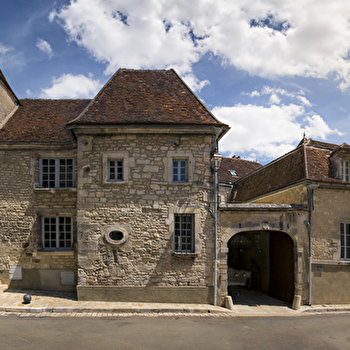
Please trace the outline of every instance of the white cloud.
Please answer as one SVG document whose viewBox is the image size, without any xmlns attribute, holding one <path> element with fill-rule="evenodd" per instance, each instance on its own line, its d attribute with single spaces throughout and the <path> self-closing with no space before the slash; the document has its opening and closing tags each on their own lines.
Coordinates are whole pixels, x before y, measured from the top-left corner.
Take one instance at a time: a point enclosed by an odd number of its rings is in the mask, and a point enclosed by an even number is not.
<svg viewBox="0 0 350 350">
<path fill-rule="evenodd" d="M 346 0 L 320 1 L 270 0 L 240 0 L 236 1 L 220 0 L 169 0 L 165 1 L 153 0 L 72 0 L 69 4 L 60 8 L 50 14 L 50 20 L 56 20 L 60 22 L 71 40 L 86 48 L 96 60 L 107 63 L 106 75 L 112 73 L 119 67 L 174 67 L 183 75 L 190 74 L 193 66 L 204 54 L 210 53 L 219 56 L 225 63 L 258 76 L 270 78 L 295 75 L 307 77 L 324 78 L 335 76 L 339 81 L 339 89 L 346 90 L 350 85 L 350 63 L 349 59 L 350 37 L 350 2 Z"/>
<path fill-rule="evenodd" d="M 201 91 L 203 87 L 209 84 L 209 81 L 207 80 L 203 81 L 199 81 L 193 74 L 187 74 L 183 79 L 188 86 L 194 91 L 197 92 Z"/>
<path fill-rule="evenodd" d="M 87 77 L 83 75 L 79 75 L 75 76 L 70 74 L 66 74 L 60 77 L 52 79 L 52 86 L 46 89 L 42 89 L 41 98 L 59 99 L 62 98 L 92 98 L 100 87 L 100 82 L 97 80 L 93 80 L 91 76 Z"/>
<path fill-rule="evenodd" d="M 6 68 L 9 69 L 13 68 L 14 69 L 18 69 L 25 65 L 25 62 L 23 58 L 22 59 L 22 54 L 16 51 L 15 51 L 13 47 L 8 47 L 2 43 L 0 41 L 0 64 L 6 64 Z"/>
<path fill-rule="evenodd" d="M 11 49 L 7 47 L 3 44 L 0 41 L 0 57 L 2 57 L 6 55 Z"/>
<path fill-rule="evenodd" d="M 277 106 L 273 105 L 268 108 L 261 106 L 239 104 L 233 107 L 218 107 L 214 108 L 213 113 L 222 121 L 230 125 L 231 129 L 221 142 L 220 152 L 230 154 L 247 153 L 251 159 L 256 157 L 266 159 L 274 158 L 283 154 L 294 148 L 297 141 L 301 139 L 305 127 L 307 128 L 310 137 L 319 137 L 325 139 L 327 135 L 336 133 L 340 135 L 339 131 L 330 129 L 323 119 L 319 116 L 315 116 L 303 118 L 305 111 L 303 107 L 294 104 Z"/>
<path fill-rule="evenodd" d="M 36 45 L 41 51 L 45 53 L 51 58 L 53 55 L 53 51 L 49 43 L 46 41 L 40 38 L 38 38 L 36 44 Z"/>
<path fill-rule="evenodd" d="M 311 117 L 306 117 L 306 121 L 307 121 L 309 125 L 308 129 L 308 133 L 311 135 L 317 136 L 323 139 L 324 140 L 326 139 L 328 135 L 334 133 L 340 136 L 344 135 L 345 134 L 341 132 L 336 129 L 334 130 L 333 131 L 319 115 L 314 115 Z"/>
<path fill-rule="evenodd" d="M 247 95 L 253 98 L 256 97 L 260 97 L 266 95 L 270 95 L 269 103 L 272 104 L 280 104 L 282 101 L 281 97 L 287 97 L 293 100 L 296 100 L 304 106 L 306 107 L 310 107 L 312 106 L 309 100 L 304 96 L 305 94 L 301 89 L 297 92 L 288 92 L 288 91 L 284 89 L 266 86 L 264 86 L 264 88 L 259 92 L 255 90 L 253 92 L 249 93 L 242 93 L 243 95 Z"/>
</svg>

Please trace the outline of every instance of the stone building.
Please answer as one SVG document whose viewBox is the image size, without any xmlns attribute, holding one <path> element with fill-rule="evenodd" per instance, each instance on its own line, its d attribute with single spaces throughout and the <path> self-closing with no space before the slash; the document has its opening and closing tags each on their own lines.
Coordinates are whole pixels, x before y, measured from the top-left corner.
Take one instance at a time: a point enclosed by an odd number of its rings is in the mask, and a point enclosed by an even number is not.
<svg viewBox="0 0 350 350">
<path fill-rule="evenodd" d="M 161 302 L 213 302 L 214 221 L 209 210 L 213 205 L 213 175 L 210 164 L 210 158 L 220 139 L 229 129 L 211 114 L 173 70 L 146 71 L 119 69 L 93 100 L 63 100 L 17 99 L 1 74 L 1 108 L 3 124 L 0 133 L 0 218 L 0 279 L 13 288 L 25 288 L 76 291 L 79 300 L 156 301 Z"/>
<path fill-rule="evenodd" d="M 317 303 L 350 303 L 350 274 L 350 147 L 346 144 L 339 146 L 303 138 L 296 149 L 264 166 L 238 157 L 223 158 L 219 172 L 219 192 L 215 185 L 217 173 L 212 170 L 211 163 L 219 142 L 229 128 L 214 117 L 173 70 L 137 70 L 119 69 L 92 100 L 61 100 L 17 99 L 0 70 L 0 280 L 11 287 L 76 292 L 79 300 L 104 300 L 160 302 L 224 303 L 224 296 L 233 296 L 244 288 L 258 290 L 295 305 Z M 218 193 L 218 210 L 215 210 L 215 193 Z"/>
<path fill-rule="evenodd" d="M 295 304 L 350 303 L 350 186 L 349 173 L 350 147 L 345 144 L 340 146 L 316 141 L 303 139 L 297 148 L 263 167 L 259 168 L 233 183 L 227 201 L 220 202 L 219 223 L 220 295 L 230 294 L 234 297 L 235 293 L 242 287 L 258 289 L 280 299 Z"/>
</svg>

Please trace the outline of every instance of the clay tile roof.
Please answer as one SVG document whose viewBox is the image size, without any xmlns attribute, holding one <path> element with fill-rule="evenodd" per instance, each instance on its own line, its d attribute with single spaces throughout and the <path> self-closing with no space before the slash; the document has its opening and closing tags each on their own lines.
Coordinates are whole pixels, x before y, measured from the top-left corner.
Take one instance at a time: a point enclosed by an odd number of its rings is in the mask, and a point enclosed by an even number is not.
<svg viewBox="0 0 350 350">
<path fill-rule="evenodd" d="M 210 125 L 225 126 L 212 115 L 175 72 L 174 70 L 141 70 L 119 69 L 106 84 L 97 95 L 85 111 L 77 118 L 69 124 L 74 126 L 85 125 L 109 125 L 132 124 L 155 124 L 159 125 L 164 124 Z"/>
<path fill-rule="evenodd" d="M 275 161 L 259 169 L 236 183 L 232 192 L 233 196 L 235 191 L 237 191 L 235 199 L 232 197 L 227 200 L 231 201 L 233 200 L 238 202 L 250 200 L 251 199 L 282 188 L 297 182 L 305 178 L 305 173 L 304 164 L 305 162 L 303 148 L 301 147 L 293 152 L 289 153 L 288 156 L 282 157 Z"/>
<path fill-rule="evenodd" d="M 350 145 L 349 145 L 345 143 L 343 143 L 332 151 L 332 155 L 338 152 L 349 152 L 350 150 Z"/>
<path fill-rule="evenodd" d="M 243 177 L 262 167 L 261 163 L 246 160 L 235 157 L 231 158 L 225 156 L 222 160 L 221 166 L 219 172 L 219 182 L 222 183 L 230 184 L 237 181 Z"/>
<path fill-rule="evenodd" d="M 303 145 L 310 147 L 315 147 L 321 149 L 329 150 L 331 151 L 337 148 L 338 146 L 339 145 L 323 142 L 318 141 L 311 139 L 305 139 L 304 138 L 305 142 L 302 141 L 299 145 L 305 144 Z"/>
<path fill-rule="evenodd" d="M 339 146 L 332 144 L 316 141 L 309 139 L 302 143 L 294 150 L 250 174 L 235 183 L 231 196 L 228 201 L 244 202 L 252 199 L 261 196 L 297 183 L 306 180 L 329 183 L 344 183 L 342 179 L 337 179 L 332 176 L 329 158 L 331 154 L 332 150 L 336 150 Z M 342 148 L 350 149 L 346 144 Z"/>
<path fill-rule="evenodd" d="M 65 125 L 75 117 L 81 113 L 91 100 L 58 100 L 36 99 L 24 99 L 20 101 L 20 106 L 14 114 L 3 127 L 0 131 L 0 142 L 13 142 L 56 143 L 62 143 L 71 142 L 70 138 L 65 130 Z"/>
</svg>

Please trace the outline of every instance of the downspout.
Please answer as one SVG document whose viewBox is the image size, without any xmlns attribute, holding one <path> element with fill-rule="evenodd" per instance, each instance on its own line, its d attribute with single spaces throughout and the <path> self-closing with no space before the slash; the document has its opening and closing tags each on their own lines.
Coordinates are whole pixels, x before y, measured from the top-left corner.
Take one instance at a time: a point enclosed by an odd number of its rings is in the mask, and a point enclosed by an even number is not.
<svg viewBox="0 0 350 350">
<path fill-rule="evenodd" d="M 309 271 L 309 282 L 308 301 L 308 305 L 311 306 L 312 300 L 311 302 L 312 286 L 312 212 L 314 209 L 314 203 L 313 198 L 314 190 L 320 185 L 314 184 L 312 184 L 307 186 L 308 194 L 308 207 L 309 215 L 308 222 L 304 221 L 305 225 L 307 226 L 309 242 L 309 259 L 308 263 Z"/>
<path fill-rule="evenodd" d="M 218 171 L 216 168 L 214 171 L 214 187 L 215 185 L 214 192 L 214 306 L 218 305 L 217 304 L 217 230 L 218 222 L 217 217 L 218 197 L 217 193 L 218 181 Z"/>
<path fill-rule="evenodd" d="M 218 172 L 221 164 L 222 156 L 215 150 L 212 156 L 211 161 L 211 165 L 214 171 L 214 208 L 213 212 L 209 210 L 212 215 L 214 218 L 214 306 L 218 305 L 217 304 L 217 242 L 218 214 L 218 178 Z"/>
</svg>

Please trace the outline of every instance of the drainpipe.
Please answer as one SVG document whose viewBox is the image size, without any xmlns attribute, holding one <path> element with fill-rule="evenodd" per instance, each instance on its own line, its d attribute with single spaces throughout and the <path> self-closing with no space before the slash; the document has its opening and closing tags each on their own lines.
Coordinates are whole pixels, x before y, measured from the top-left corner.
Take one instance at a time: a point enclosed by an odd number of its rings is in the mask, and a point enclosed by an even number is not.
<svg viewBox="0 0 350 350">
<path fill-rule="evenodd" d="M 309 221 L 303 221 L 306 226 L 308 231 L 309 241 L 309 259 L 308 263 L 309 271 L 309 289 L 308 294 L 309 298 L 308 301 L 308 305 L 311 306 L 312 283 L 312 212 L 314 208 L 313 196 L 314 192 L 314 190 L 320 185 L 315 184 L 311 184 L 307 186 L 308 194 L 308 199 Z"/>
<path fill-rule="evenodd" d="M 213 215 L 214 219 L 214 306 L 218 305 L 217 304 L 217 237 L 218 217 L 217 213 L 218 205 L 218 172 L 221 164 L 222 158 L 222 156 L 216 151 L 215 150 L 211 159 L 211 164 L 214 171 L 214 211 L 212 215 Z"/>
</svg>

